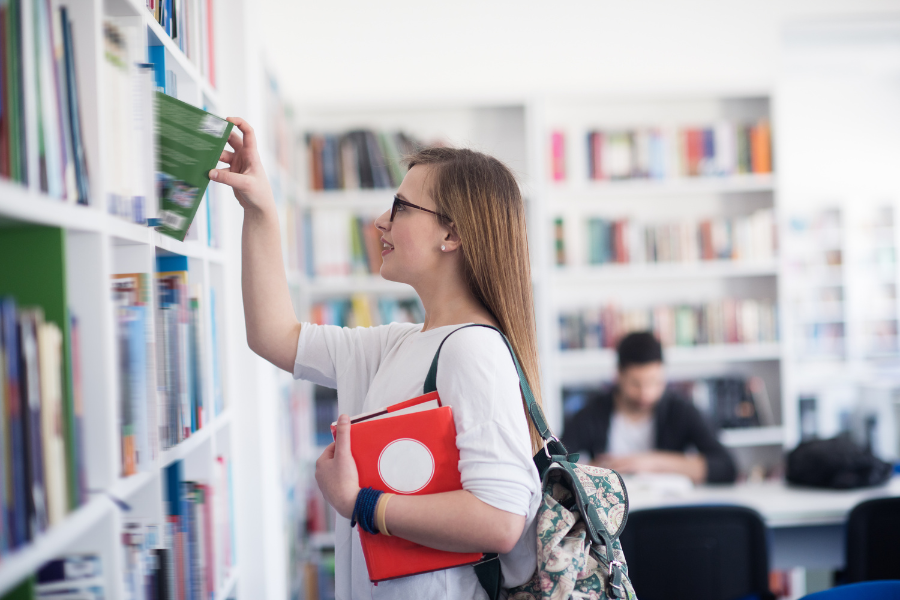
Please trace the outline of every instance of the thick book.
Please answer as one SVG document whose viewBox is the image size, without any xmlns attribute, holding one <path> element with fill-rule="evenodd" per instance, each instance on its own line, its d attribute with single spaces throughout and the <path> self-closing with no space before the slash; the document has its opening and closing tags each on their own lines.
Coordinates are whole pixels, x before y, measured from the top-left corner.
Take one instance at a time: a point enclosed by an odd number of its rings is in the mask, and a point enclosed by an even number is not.
<svg viewBox="0 0 900 600">
<path fill-rule="evenodd" d="M 351 419 L 351 448 L 359 475 L 359 485 L 401 495 L 426 495 L 453 491 L 462 489 L 455 426 L 451 407 L 442 406 L 437 391 Z M 478 563 L 484 558 L 481 552 L 457 553 L 429 548 L 395 536 L 371 535 L 360 529 L 359 533 L 370 581 L 377 582 Z"/>
<path fill-rule="evenodd" d="M 157 127 L 157 181 L 160 206 L 158 231 L 182 241 L 194 218 L 210 180 L 208 174 L 217 164 L 233 126 L 230 122 L 165 94 L 156 92 Z"/>
</svg>

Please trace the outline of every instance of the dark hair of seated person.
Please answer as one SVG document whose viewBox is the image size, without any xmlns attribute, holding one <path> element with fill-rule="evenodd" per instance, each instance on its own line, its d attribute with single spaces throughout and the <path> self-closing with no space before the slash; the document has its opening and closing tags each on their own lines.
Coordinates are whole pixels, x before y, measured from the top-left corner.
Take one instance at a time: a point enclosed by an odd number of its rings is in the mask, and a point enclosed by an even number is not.
<svg viewBox="0 0 900 600">
<path fill-rule="evenodd" d="M 632 365 L 643 365 L 663 361 L 663 355 L 662 346 L 652 332 L 643 331 L 628 334 L 619 341 L 617 348 L 619 371 L 623 371 Z"/>
</svg>

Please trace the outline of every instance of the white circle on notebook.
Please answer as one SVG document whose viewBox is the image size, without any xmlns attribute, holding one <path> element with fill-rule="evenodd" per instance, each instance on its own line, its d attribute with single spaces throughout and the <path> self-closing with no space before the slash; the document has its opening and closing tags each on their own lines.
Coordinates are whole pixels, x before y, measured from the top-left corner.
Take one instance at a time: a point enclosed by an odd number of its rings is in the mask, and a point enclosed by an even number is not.
<svg viewBox="0 0 900 600">
<path fill-rule="evenodd" d="M 383 482 L 392 490 L 399 493 L 414 493 L 424 488 L 431 480 L 434 474 L 435 462 L 431 452 L 425 445 L 416 440 L 405 438 L 393 441 L 384 448 L 379 457 L 378 464 L 379 474 Z"/>
</svg>

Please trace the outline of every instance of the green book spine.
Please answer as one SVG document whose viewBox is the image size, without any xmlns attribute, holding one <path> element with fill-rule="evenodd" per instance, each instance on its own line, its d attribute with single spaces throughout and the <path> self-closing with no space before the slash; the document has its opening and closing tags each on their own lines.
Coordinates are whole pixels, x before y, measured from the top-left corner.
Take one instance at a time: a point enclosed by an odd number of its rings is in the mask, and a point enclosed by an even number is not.
<svg viewBox="0 0 900 600">
<path fill-rule="evenodd" d="M 156 92 L 157 120 L 157 177 L 161 186 L 159 231 L 179 240 L 183 240 L 195 216 L 209 182 L 208 174 L 217 164 L 234 124 L 163 93 Z"/>
<path fill-rule="evenodd" d="M 35 580 L 34 576 L 30 576 L 15 587 L 8 591 L 0 600 L 32 600 L 36 598 Z"/>
</svg>

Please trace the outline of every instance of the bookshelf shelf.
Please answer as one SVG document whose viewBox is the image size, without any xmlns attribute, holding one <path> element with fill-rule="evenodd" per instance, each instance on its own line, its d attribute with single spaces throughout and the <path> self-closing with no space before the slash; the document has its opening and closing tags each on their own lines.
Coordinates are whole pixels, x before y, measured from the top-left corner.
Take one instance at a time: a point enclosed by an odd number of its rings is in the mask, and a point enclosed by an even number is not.
<svg viewBox="0 0 900 600">
<path fill-rule="evenodd" d="M 784 431 L 782 426 L 769 426 L 767 427 L 751 427 L 740 429 L 724 429 L 720 431 L 720 440 L 724 446 L 733 448 L 759 446 L 767 445 L 772 446 L 781 446 L 784 442 Z"/>
<path fill-rule="evenodd" d="M 769 361 L 777 361 L 781 359 L 782 351 L 780 343 L 758 343 L 754 344 L 732 344 L 684 347 L 669 347 L 664 349 L 665 361 L 669 366 L 707 365 Z M 616 352 L 611 349 L 562 350 L 558 354 L 558 363 L 561 379 L 565 382 L 575 381 L 598 380 L 608 376 L 614 371 L 616 363 Z"/>
<path fill-rule="evenodd" d="M 224 99 L 156 22 L 142 0 L 109 0 L 90 7 L 64 0 L 52 7 L 65 6 L 71 19 L 84 150 L 88 167 L 89 205 L 76 205 L 39 192 L 35 153 L 26 155 L 30 188 L 0 178 L 0 236 L 7 259 L 0 270 L 0 296 L 16 299 L 18 309 L 43 308 L 47 321 L 57 322 L 50 310 L 62 309 L 64 327 L 60 354 L 68 350 L 76 326 L 66 319 L 67 309 L 77 319 L 79 370 L 61 370 L 66 429 L 63 475 L 68 486 L 83 473 L 88 497 L 81 506 L 74 508 L 44 533 L 17 538 L 18 547 L 0 557 L 0 597 L 49 560 L 78 552 L 99 556 L 105 582 L 103 596 L 112 600 L 128 599 L 125 577 L 132 576 L 124 559 L 125 529 L 142 523 L 164 529 L 168 470 L 182 460 L 178 493 L 189 491 L 195 517 L 204 509 L 214 532 L 207 538 L 235 549 L 234 490 L 240 488 L 240 470 L 233 479 L 233 457 L 232 396 L 238 378 L 229 345 L 237 322 L 231 308 L 237 266 L 228 252 L 235 240 L 224 236 L 234 205 L 216 189 L 209 195 L 217 205 L 202 204 L 196 220 L 197 239 L 181 242 L 114 214 L 121 207 L 108 205 L 117 193 L 108 175 L 119 166 L 114 130 L 123 123 L 112 117 L 110 87 L 118 76 L 109 70 L 110 39 L 129 47 L 118 65 L 125 73 L 122 86 L 134 94 L 146 92 L 145 107 L 152 105 L 152 86 L 137 86 L 126 64 L 148 62 L 147 45 L 164 46 L 167 65 L 177 76 L 181 100 L 216 111 L 223 108 Z M 181 300 L 198 300 L 191 308 L 190 341 L 179 326 L 180 378 L 189 372 L 191 388 L 179 401 L 190 395 L 191 410 L 222 411 L 181 443 L 153 456 L 154 443 L 139 448 L 125 436 L 157 436 L 157 398 L 159 311 L 163 309 L 157 279 L 158 257 L 184 257 L 186 274 L 179 292 Z M 131 307 L 143 306 L 143 327 L 125 329 L 121 305 L 113 297 L 113 275 L 133 273 L 135 281 L 146 276 L 145 296 Z M 234 564 L 229 575 L 215 595 L 222 600 L 235 596 L 240 573 Z M 242 0 L 215 2 L 219 27 L 228 24 Z M 66 394 L 80 378 L 83 411 L 73 415 L 78 402 Z M 153 181 L 153 161 L 136 161 L 146 169 L 128 176 Z M 42 301 L 31 288 L 53 288 L 57 305 Z M 83 454 L 72 450 L 77 426 L 82 426 Z M 33 128 L 40 119 L 24 120 L 29 145 L 36 138 Z M 24 278 L 15 263 L 20 254 L 30 260 Z M 222 71 L 224 83 L 236 83 L 243 76 Z M 175 551 L 161 535 L 153 548 Z M 130 465 L 125 457 L 129 447 L 142 462 Z M 202 21 L 196 20 L 193 41 L 201 40 Z M 36 252 L 47 239 L 55 242 L 50 251 Z M 133 119 L 153 132 L 147 117 Z M 181 16 L 202 6 L 194 0 Z M 10 519 L 17 508 L 3 502 Z M 40 79 L 31 78 L 22 86 L 35 86 Z M 122 375 L 137 369 L 140 379 Z M 217 502 L 203 505 L 203 497 L 215 498 Z M 199 492 L 212 488 L 212 497 Z M 57 465 L 46 460 L 47 470 Z"/>
<path fill-rule="evenodd" d="M 722 177 L 687 177 L 655 180 L 651 179 L 639 179 L 612 181 L 584 181 L 580 183 L 549 184 L 549 195 L 555 200 L 577 199 L 587 197 L 663 197 L 686 196 L 705 194 L 722 194 L 756 192 L 773 192 L 776 187 L 776 177 L 770 174 L 747 174 Z"/>
<path fill-rule="evenodd" d="M 778 263 L 774 261 L 707 261 L 684 263 L 671 262 L 665 263 L 619 264 L 578 267 L 556 267 L 551 272 L 555 282 L 566 285 L 581 284 L 590 285 L 610 281 L 634 280 L 665 281 L 688 279 L 750 277 L 778 276 Z"/>
<path fill-rule="evenodd" d="M 298 287 L 303 287 L 311 296 L 320 297 L 346 295 L 358 293 L 365 294 L 387 294 L 405 297 L 415 296 L 414 290 L 408 285 L 386 280 L 378 276 L 367 275 L 331 277 L 318 277 L 310 278 L 297 272 L 289 273 L 289 284 Z"/>
<path fill-rule="evenodd" d="M 305 191 L 298 206 L 313 209 L 341 209 L 365 211 L 374 210 L 382 212 L 390 207 L 395 189 L 372 189 L 368 190 Z"/>
<path fill-rule="evenodd" d="M 9 589 L 34 572 L 47 561 L 56 557 L 70 547 L 80 538 L 91 532 L 102 520 L 111 518 L 117 507 L 105 495 L 97 495 L 75 511 L 69 514 L 63 522 L 50 529 L 27 546 L 3 558 L 2 567 L 0 571 L 0 591 Z"/>
</svg>

